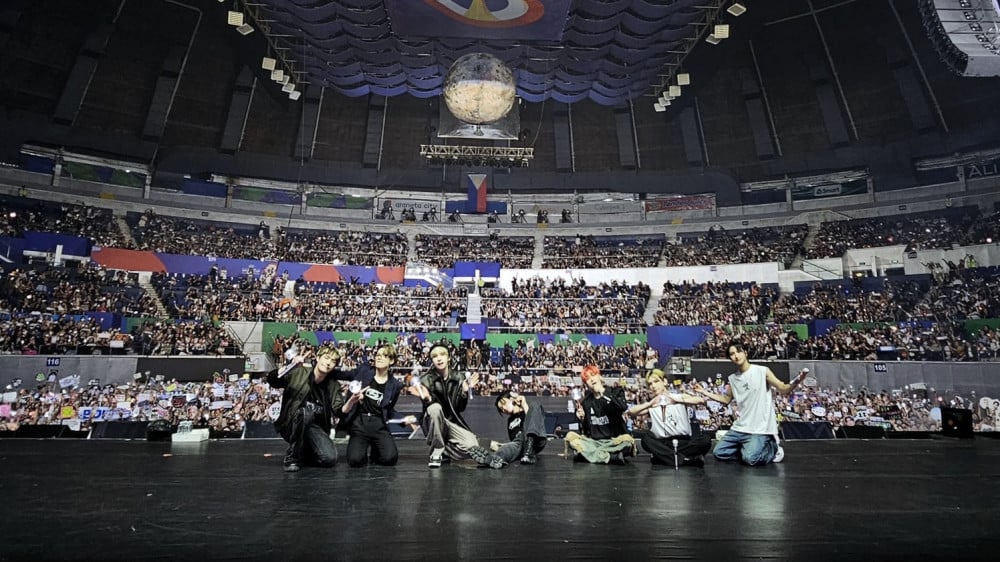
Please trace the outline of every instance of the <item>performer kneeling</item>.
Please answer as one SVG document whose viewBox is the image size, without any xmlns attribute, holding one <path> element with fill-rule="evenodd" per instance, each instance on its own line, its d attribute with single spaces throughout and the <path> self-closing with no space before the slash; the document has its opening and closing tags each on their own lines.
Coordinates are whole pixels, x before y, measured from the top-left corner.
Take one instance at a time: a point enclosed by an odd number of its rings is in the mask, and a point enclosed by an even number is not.
<svg viewBox="0 0 1000 562">
<path fill-rule="evenodd" d="M 337 450 L 330 436 L 332 424 L 331 419 L 335 414 L 339 416 L 344 402 L 340 389 L 340 383 L 332 374 L 340 359 L 339 351 L 335 349 L 321 349 L 317 354 L 316 365 L 311 369 L 302 366 L 303 356 L 296 357 L 290 371 L 282 373 L 285 369 L 271 371 L 266 378 L 272 388 L 284 388 L 281 412 L 274 424 L 281 435 L 289 444 L 283 463 L 284 472 L 294 472 L 300 470 L 301 464 L 313 464 L 323 467 L 333 467 L 337 461 Z"/>
<path fill-rule="evenodd" d="M 350 467 L 364 467 L 370 458 L 372 462 L 386 466 L 395 465 L 398 459 L 398 448 L 387 425 L 388 421 L 395 417 L 395 406 L 404 385 L 389 373 L 389 368 L 396 363 L 397 352 L 393 346 L 385 345 L 378 349 L 373 360 L 374 368 L 370 365 L 362 365 L 356 370 L 351 385 L 352 393 L 343 408 L 346 413 L 345 423 L 348 428 L 349 440 L 347 448 L 347 459 Z M 412 418 L 411 422 L 415 423 L 416 419 Z"/>
</svg>

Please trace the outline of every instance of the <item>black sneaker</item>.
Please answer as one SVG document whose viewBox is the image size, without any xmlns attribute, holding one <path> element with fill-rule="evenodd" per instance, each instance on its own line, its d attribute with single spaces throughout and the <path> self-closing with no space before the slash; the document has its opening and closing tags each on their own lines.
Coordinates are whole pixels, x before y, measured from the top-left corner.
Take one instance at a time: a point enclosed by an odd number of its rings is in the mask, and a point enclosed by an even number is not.
<svg viewBox="0 0 1000 562">
<path fill-rule="evenodd" d="M 684 457 L 681 463 L 682 466 L 689 466 L 702 468 L 705 464 L 703 456 L 699 456 L 692 458 Z"/>
<path fill-rule="evenodd" d="M 609 464 L 618 465 L 622 466 L 626 465 L 626 461 L 623 454 L 620 452 L 616 452 L 611 455 L 609 460 Z"/>
</svg>

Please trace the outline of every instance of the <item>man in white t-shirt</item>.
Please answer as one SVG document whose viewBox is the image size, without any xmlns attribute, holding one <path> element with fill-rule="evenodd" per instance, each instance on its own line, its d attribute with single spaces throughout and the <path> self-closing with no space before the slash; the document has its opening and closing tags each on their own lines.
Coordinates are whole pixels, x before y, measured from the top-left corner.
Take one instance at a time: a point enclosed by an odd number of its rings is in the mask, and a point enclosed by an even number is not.
<svg viewBox="0 0 1000 562">
<path fill-rule="evenodd" d="M 711 447 L 710 438 L 700 432 L 694 436 L 687 407 L 705 403 L 705 399 L 682 392 L 670 392 L 666 384 L 664 371 L 655 368 L 647 377 L 646 381 L 653 395 L 652 400 L 634 405 L 628 410 L 628 414 L 633 416 L 646 412 L 650 418 L 650 430 L 643 435 L 640 443 L 643 449 L 652 455 L 651 461 L 655 464 L 694 466 L 699 467 L 704 466 L 704 455 L 708 453 Z"/>
<path fill-rule="evenodd" d="M 716 445 L 712 455 L 719 461 L 740 461 L 753 467 L 783 460 L 784 452 L 778 441 L 778 430 L 772 388 L 786 397 L 802 382 L 803 373 L 787 384 L 778 379 L 769 368 L 749 363 L 746 350 L 741 343 L 733 342 L 728 348 L 728 356 L 738 370 L 730 375 L 722 394 L 713 393 L 698 387 L 698 392 L 706 397 L 724 404 L 735 401 L 740 414 L 730 429 Z"/>
</svg>

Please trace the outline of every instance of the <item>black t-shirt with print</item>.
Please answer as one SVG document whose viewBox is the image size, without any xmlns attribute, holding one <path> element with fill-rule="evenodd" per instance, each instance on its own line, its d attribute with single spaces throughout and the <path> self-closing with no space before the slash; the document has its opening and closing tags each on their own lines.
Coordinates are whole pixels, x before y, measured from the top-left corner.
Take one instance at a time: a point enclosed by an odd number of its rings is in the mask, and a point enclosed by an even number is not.
<svg viewBox="0 0 1000 562">
<path fill-rule="evenodd" d="M 373 378 L 364 394 L 359 406 L 362 413 L 369 414 L 382 418 L 382 411 L 380 405 L 382 401 L 387 382 L 385 383 L 379 383 Z"/>
</svg>

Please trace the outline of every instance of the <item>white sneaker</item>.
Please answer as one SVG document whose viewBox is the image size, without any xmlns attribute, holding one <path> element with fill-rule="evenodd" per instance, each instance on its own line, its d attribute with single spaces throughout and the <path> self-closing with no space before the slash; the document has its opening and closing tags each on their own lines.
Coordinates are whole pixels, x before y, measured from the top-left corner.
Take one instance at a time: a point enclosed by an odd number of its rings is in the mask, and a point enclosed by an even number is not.
<svg viewBox="0 0 1000 562">
<path fill-rule="evenodd" d="M 779 445 L 776 452 L 775 456 L 772 461 L 774 463 L 779 463 L 783 461 L 785 454 L 783 448 Z"/>
</svg>

